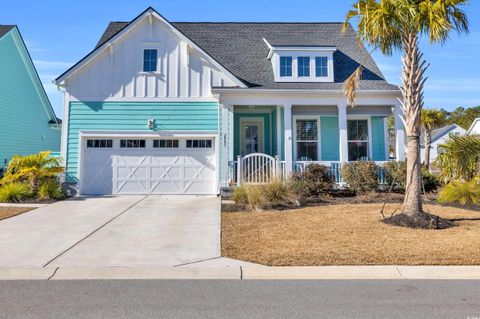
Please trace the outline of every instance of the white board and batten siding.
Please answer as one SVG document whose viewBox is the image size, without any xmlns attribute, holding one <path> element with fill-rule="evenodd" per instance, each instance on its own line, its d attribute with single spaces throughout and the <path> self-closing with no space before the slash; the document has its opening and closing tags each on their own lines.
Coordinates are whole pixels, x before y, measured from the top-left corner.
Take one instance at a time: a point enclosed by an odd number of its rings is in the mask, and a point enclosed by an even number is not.
<svg viewBox="0 0 480 319">
<path fill-rule="evenodd" d="M 197 101 L 206 99 L 212 100 L 211 88 L 222 86 L 236 86 L 235 82 L 207 57 L 178 36 L 162 21 L 155 19 L 150 23 L 148 19 L 145 19 L 107 47 L 95 58 L 95 62 L 86 64 L 69 78 L 67 90 L 72 100 L 93 101 L 151 99 L 156 100 L 173 100 L 177 99 L 186 100 L 193 99 Z M 158 49 L 157 72 L 149 73 L 143 72 L 143 49 Z"/>
</svg>

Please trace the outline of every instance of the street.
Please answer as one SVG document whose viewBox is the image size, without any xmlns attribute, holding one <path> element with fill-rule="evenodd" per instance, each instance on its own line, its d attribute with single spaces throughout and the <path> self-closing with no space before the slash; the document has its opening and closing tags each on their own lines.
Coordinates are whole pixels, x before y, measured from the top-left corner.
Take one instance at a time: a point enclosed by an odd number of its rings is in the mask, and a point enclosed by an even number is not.
<svg viewBox="0 0 480 319">
<path fill-rule="evenodd" d="M 285 281 L 262 281 L 168 280 L 100 280 L 96 281 L 0 281 L 0 318 L 195 318 L 403 318 L 469 318 L 473 319 L 480 318 L 480 281 L 431 281 L 375 280 Z"/>
</svg>

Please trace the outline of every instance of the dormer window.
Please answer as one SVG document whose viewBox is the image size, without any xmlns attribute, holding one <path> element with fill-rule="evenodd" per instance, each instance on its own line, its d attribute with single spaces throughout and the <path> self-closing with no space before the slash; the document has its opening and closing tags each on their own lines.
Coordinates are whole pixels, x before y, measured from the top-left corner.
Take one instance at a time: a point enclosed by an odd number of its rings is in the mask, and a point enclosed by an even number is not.
<svg viewBox="0 0 480 319">
<path fill-rule="evenodd" d="M 143 72 L 156 72 L 157 70 L 157 65 L 158 53 L 157 49 L 144 49 Z"/>
<path fill-rule="evenodd" d="M 316 57 L 315 59 L 316 77 L 328 77 L 328 57 Z"/>
<path fill-rule="evenodd" d="M 297 61 L 298 67 L 298 77 L 310 77 L 310 57 L 305 57 L 299 56 Z"/>
<path fill-rule="evenodd" d="M 283 77 L 291 77 L 292 75 L 292 57 L 288 57 L 286 56 L 280 58 L 280 76 Z"/>
<path fill-rule="evenodd" d="M 336 47 L 318 45 L 313 47 L 311 44 L 299 45 L 289 45 L 284 43 L 280 45 L 271 44 L 268 39 L 264 39 L 269 49 L 266 58 L 271 61 L 274 74 L 275 82 L 334 82 L 334 54 L 337 49 Z"/>
</svg>

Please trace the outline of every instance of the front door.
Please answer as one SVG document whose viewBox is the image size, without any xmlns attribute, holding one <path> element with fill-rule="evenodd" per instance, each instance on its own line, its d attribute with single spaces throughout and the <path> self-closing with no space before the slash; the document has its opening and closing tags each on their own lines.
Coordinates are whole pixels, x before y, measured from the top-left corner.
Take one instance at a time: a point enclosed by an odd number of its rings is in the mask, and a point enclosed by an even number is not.
<svg viewBox="0 0 480 319">
<path fill-rule="evenodd" d="M 263 119 L 248 119 L 250 120 L 241 121 L 240 126 L 240 140 L 241 154 L 245 155 L 253 153 L 264 153 L 264 143 L 263 134 L 264 126 Z"/>
</svg>

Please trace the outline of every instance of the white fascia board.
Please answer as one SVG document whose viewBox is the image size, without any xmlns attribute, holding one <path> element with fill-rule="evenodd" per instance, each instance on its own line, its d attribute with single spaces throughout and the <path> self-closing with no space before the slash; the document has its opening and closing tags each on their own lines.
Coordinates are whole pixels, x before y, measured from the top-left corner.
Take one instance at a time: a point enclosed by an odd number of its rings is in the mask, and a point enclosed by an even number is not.
<svg viewBox="0 0 480 319">
<path fill-rule="evenodd" d="M 255 94 L 295 94 L 328 95 L 336 95 L 340 94 L 344 95 L 346 93 L 342 90 L 326 90 L 304 89 L 253 89 L 245 88 L 247 89 L 229 88 L 215 88 L 211 90 L 215 94 L 220 94 L 224 93 L 233 94 L 246 94 L 250 95 Z M 384 96 L 387 95 L 392 95 L 396 97 L 401 98 L 401 90 L 358 90 L 356 93 L 359 95 L 367 95 L 371 94 Z"/>
<path fill-rule="evenodd" d="M 55 84 L 59 86 L 66 80 L 80 70 L 93 61 L 114 43 L 122 38 L 146 19 L 153 16 L 168 26 L 172 32 L 206 57 L 208 61 L 217 67 L 228 76 L 240 87 L 244 88 L 247 86 L 207 53 L 171 24 L 153 9 L 149 9 L 142 15 L 138 17 L 127 25 L 127 26 L 108 41 L 87 55 L 87 57 L 82 61 L 70 69 L 70 70 L 54 81 Z"/>
<path fill-rule="evenodd" d="M 474 128 L 477 124 L 477 122 L 480 122 L 480 118 L 476 118 L 473 122 L 469 129 L 467 130 L 466 135 L 470 135 L 472 132 Z"/>
</svg>

